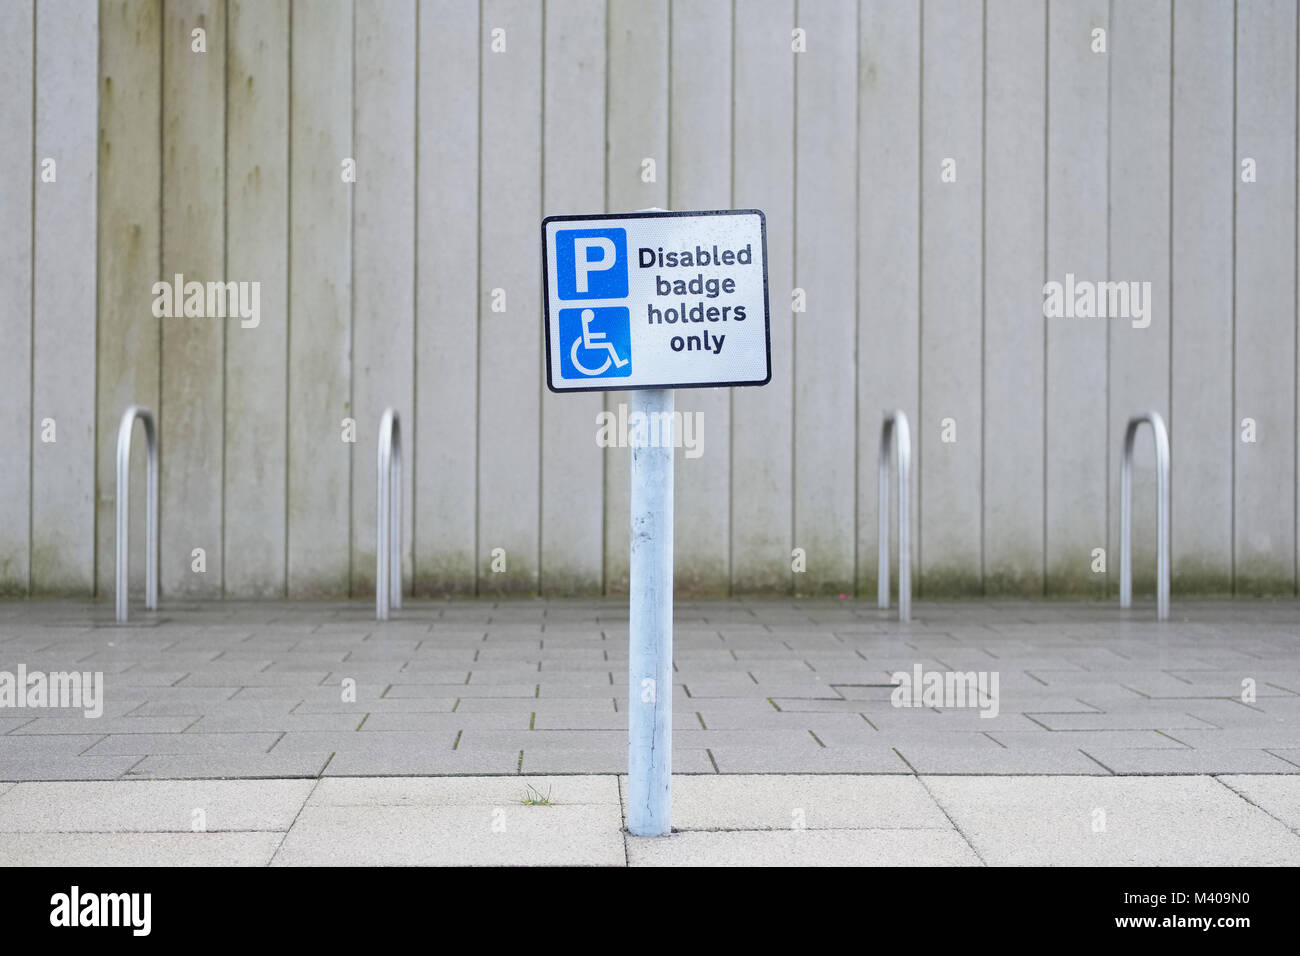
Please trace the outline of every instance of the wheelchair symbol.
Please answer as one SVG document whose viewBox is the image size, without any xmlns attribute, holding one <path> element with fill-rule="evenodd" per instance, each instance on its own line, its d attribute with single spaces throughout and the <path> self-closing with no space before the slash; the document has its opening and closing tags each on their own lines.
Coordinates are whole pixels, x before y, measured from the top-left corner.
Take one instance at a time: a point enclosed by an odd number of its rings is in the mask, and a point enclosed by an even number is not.
<svg viewBox="0 0 1300 956">
<path fill-rule="evenodd" d="M 572 341 L 566 353 L 562 353 L 565 377 L 625 377 L 631 374 L 629 311 L 625 308 L 585 308 L 561 310 L 561 341 Z M 593 322 L 600 328 L 592 329 Z"/>
<path fill-rule="evenodd" d="M 575 367 L 584 374 L 591 376 L 598 376 L 604 374 L 612 362 L 616 367 L 621 368 L 628 364 L 629 360 L 621 358 L 618 354 L 613 343 L 606 340 L 605 333 L 590 331 L 590 324 L 596 317 L 593 309 L 583 309 L 580 317 L 582 332 L 581 337 L 574 340 L 570 355 L 571 361 Z M 577 358 L 580 345 L 583 350 L 608 350 L 604 362 L 600 367 L 593 369 L 586 366 Z"/>
</svg>

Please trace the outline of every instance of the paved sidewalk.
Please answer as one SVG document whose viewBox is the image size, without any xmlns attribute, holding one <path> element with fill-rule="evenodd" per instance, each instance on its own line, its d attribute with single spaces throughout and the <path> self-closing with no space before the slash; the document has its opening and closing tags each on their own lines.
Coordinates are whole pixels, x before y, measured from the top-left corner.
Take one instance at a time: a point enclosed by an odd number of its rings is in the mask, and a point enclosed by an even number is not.
<svg viewBox="0 0 1300 956">
<path fill-rule="evenodd" d="M 1300 865 L 1300 776 L 1052 777 L 801 775 L 686 775 L 673 779 L 675 833 L 663 838 L 629 838 L 623 829 L 626 780 L 613 774 L 546 777 L 327 778 L 314 780 L 115 781 L 0 785 L 0 866 L 33 865 L 854 865 Z M 524 799 L 550 798 L 550 804 L 525 805 Z"/>
<path fill-rule="evenodd" d="M 1172 621 L 1158 624 L 1149 605 L 1123 613 L 1113 605 L 1065 603 L 919 603 L 909 625 L 863 601 L 730 600 L 679 604 L 675 631 L 674 772 L 681 774 L 810 773 L 984 775 L 1300 774 L 1300 601 L 1175 602 Z M 369 604 L 210 603 L 137 613 L 131 626 L 115 626 L 110 605 L 33 601 L 0 602 L 0 671 L 103 671 L 106 688 L 103 716 L 43 708 L 0 708 L 0 781 L 625 773 L 626 769 L 626 601 L 415 601 L 394 620 L 376 625 Z M 991 692 L 963 706 L 893 707 L 891 674 L 981 672 L 998 677 L 995 717 Z"/>
</svg>

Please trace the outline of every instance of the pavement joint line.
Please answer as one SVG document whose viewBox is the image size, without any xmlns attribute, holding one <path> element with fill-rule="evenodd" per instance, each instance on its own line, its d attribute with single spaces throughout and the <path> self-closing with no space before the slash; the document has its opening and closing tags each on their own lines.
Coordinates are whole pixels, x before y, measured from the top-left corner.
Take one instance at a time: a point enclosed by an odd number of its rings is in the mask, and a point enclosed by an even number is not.
<svg viewBox="0 0 1300 956">
<path fill-rule="evenodd" d="M 1095 763 L 1100 766 L 1113 776 L 1127 776 L 1118 774 L 1113 770 L 1091 754 L 1079 747 L 1079 752 L 1084 756 Z"/>
<path fill-rule="evenodd" d="M 930 788 L 925 778 L 918 774 L 915 778 L 933 802 L 948 820 L 952 827 L 962 838 L 970 848 L 972 852 L 983 866 L 988 866 L 988 862 L 980 853 L 970 838 L 962 829 L 948 810 Z"/>
<path fill-rule="evenodd" d="M 1294 766 L 1300 766 L 1295 761 L 1283 756 L 1275 751 L 1282 748 L 1264 748 L 1264 752 Z"/>
<path fill-rule="evenodd" d="M 266 864 L 268 866 L 272 865 L 298 820 L 311 798 L 319 787 L 323 778 L 318 776 L 295 813 L 287 828 L 283 831 L 283 835 L 277 844 Z M 331 761 L 335 754 L 331 753 L 330 757 Z"/>
<path fill-rule="evenodd" d="M 1245 794 L 1233 787 L 1218 774 L 1210 774 L 1209 776 L 1245 802 L 1286 826 L 1286 821 L 1277 816 L 1264 807 L 1252 800 Z"/>
<path fill-rule="evenodd" d="M 81 756 L 85 754 L 96 746 L 108 739 L 109 735 L 106 734 L 98 736 L 100 737 L 91 744 L 76 754 L 76 756 Z"/>
</svg>

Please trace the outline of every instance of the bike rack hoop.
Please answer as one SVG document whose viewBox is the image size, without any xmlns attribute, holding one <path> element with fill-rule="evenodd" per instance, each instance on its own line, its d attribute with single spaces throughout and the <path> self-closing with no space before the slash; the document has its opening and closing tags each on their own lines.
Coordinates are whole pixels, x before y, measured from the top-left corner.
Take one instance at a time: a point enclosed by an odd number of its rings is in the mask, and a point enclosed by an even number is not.
<svg viewBox="0 0 1300 956">
<path fill-rule="evenodd" d="M 135 422 L 139 420 L 143 426 L 146 442 L 146 469 L 147 473 L 146 512 L 146 610 L 156 610 L 158 600 L 158 450 L 157 433 L 153 413 L 145 406 L 133 405 L 126 409 L 120 421 L 117 444 L 116 483 L 115 617 L 119 624 L 128 621 L 130 468 L 132 435 Z"/>
<path fill-rule="evenodd" d="M 897 454 L 899 486 L 898 494 L 899 590 L 899 621 L 910 621 L 911 591 L 910 568 L 910 471 L 911 449 L 910 430 L 906 414 L 900 409 L 885 412 L 881 435 L 878 468 L 878 609 L 889 609 L 890 603 L 889 535 L 888 526 L 890 500 L 889 487 L 889 468 L 892 448 Z"/>
<path fill-rule="evenodd" d="M 402 605 L 401 520 L 402 497 L 401 484 L 401 439 L 399 414 L 389 407 L 383 412 L 380 424 L 377 459 L 376 620 L 383 621 L 389 618 L 390 609 L 400 609 Z"/>
<path fill-rule="evenodd" d="M 1157 619 L 1163 621 L 1168 619 L 1170 598 L 1170 451 L 1167 429 L 1159 412 L 1152 410 L 1130 418 L 1126 429 L 1121 459 L 1120 485 L 1121 507 L 1120 548 L 1120 607 L 1126 609 L 1131 606 L 1132 594 L 1131 522 L 1131 487 L 1132 457 L 1136 434 L 1142 424 L 1149 424 L 1152 429 L 1156 456 L 1157 476 Z"/>
</svg>

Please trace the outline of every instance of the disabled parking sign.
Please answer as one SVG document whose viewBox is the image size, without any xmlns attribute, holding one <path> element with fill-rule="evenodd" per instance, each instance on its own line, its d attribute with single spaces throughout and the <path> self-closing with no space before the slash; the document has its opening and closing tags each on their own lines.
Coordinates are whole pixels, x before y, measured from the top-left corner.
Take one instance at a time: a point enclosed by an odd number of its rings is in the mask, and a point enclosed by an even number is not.
<svg viewBox="0 0 1300 956">
<path fill-rule="evenodd" d="M 764 215 L 758 209 L 548 217 L 542 223 L 547 381 L 549 388 L 556 392 L 628 389 L 765 385 L 770 379 L 770 335 Z"/>
</svg>

